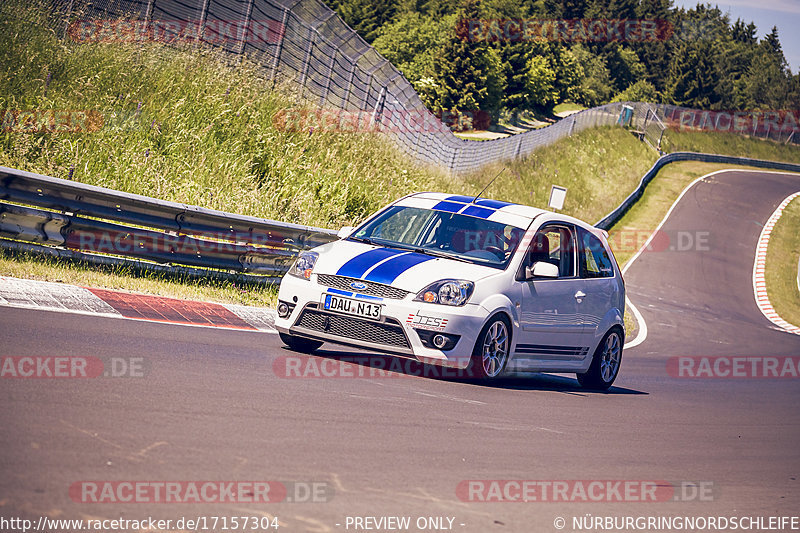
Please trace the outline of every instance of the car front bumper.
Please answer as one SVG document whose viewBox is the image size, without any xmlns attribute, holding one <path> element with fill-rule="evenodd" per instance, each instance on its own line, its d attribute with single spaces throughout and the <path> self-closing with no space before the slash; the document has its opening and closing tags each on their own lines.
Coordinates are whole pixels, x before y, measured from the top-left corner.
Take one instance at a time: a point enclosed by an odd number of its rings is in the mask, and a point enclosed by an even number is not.
<svg viewBox="0 0 800 533">
<path fill-rule="evenodd" d="M 289 306 L 291 310 L 287 317 L 276 317 L 276 329 L 281 332 L 322 341 L 414 358 L 422 362 L 464 369 L 468 365 L 477 337 L 487 318 L 487 311 L 479 305 L 469 304 L 457 307 L 414 301 L 415 294 L 408 294 L 403 299 L 369 297 L 368 302 L 382 305 L 380 320 L 372 320 L 330 311 L 323 309 L 321 303 L 326 293 L 347 297 L 357 297 L 342 290 L 319 284 L 317 274 L 312 274 L 310 281 L 287 275 L 283 277 L 279 292 L 278 299 Z M 438 333 L 456 341 L 452 348 L 441 350 L 431 346 L 431 340 Z"/>
</svg>

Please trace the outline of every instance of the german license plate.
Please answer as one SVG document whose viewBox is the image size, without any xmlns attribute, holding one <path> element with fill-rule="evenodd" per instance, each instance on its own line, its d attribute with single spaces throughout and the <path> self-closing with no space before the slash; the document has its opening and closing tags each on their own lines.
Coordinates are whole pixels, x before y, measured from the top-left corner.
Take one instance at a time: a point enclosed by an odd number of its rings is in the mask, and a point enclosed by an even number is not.
<svg viewBox="0 0 800 533">
<path fill-rule="evenodd" d="M 325 310 L 361 317 L 373 320 L 380 320 L 381 316 L 381 305 L 361 300 L 348 298 L 326 293 L 323 297 L 322 303 Z"/>
</svg>

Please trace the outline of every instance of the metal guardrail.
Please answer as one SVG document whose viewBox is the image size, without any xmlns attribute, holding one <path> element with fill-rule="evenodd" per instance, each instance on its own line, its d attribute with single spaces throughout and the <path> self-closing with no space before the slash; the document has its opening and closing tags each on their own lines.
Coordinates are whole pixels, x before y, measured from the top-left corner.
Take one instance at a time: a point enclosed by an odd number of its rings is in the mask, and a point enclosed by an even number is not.
<svg viewBox="0 0 800 533">
<path fill-rule="evenodd" d="M 248 274 L 247 281 L 258 281 L 262 276 L 267 283 L 286 271 L 298 251 L 335 240 L 335 231 L 234 214 L 117 191 L 4 167 L 0 167 L 0 232 L 5 240 L 1 244 L 8 248 L 12 240 L 30 243 L 24 251 L 37 252 L 43 245 L 73 251 L 60 256 L 108 265 L 108 257 L 121 256 L 139 261 L 130 265 L 144 269 L 148 264 L 142 260 L 191 275 L 202 274 L 185 268 L 197 267 L 242 275 Z"/>
<path fill-rule="evenodd" d="M 787 163 L 731 156 L 690 152 L 675 152 L 660 157 L 642 178 L 636 189 L 616 208 L 594 225 L 597 227 L 606 230 L 610 228 L 641 198 L 647 186 L 657 174 L 660 169 L 670 163 L 680 161 L 694 161 L 729 164 L 734 164 L 788 171 L 800 173 L 800 164 Z"/>
</svg>

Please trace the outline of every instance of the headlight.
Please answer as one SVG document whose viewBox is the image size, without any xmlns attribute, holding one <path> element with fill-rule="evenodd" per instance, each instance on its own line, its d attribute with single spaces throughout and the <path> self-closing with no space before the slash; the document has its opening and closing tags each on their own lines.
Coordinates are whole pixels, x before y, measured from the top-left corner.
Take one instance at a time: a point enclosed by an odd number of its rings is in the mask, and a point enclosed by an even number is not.
<svg viewBox="0 0 800 533">
<path fill-rule="evenodd" d="M 429 303 L 435 303 L 453 306 L 462 306 L 469 300 L 474 288 L 474 283 L 466 280 L 458 280 L 449 279 L 445 280 L 441 280 L 430 285 L 424 289 L 416 296 L 415 301 L 421 301 Z"/>
<path fill-rule="evenodd" d="M 287 274 L 304 279 L 309 279 L 319 255 L 317 252 L 309 251 L 303 251 L 298 256 L 296 260 L 289 270 Z"/>
</svg>

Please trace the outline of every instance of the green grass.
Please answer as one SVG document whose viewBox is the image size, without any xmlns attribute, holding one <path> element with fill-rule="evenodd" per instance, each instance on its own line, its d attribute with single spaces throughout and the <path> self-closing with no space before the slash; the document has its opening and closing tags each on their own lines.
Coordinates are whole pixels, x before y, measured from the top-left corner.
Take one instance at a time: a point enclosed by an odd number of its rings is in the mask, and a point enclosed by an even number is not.
<svg viewBox="0 0 800 533">
<path fill-rule="evenodd" d="M 553 110 L 553 114 L 555 114 L 572 111 L 580 111 L 586 109 L 585 107 L 579 104 L 571 102 L 564 102 L 555 106 Z"/>
<path fill-rule="evenodd" d="M 256 306 L 274 307 L 277 297 L 277 287 L 269 286 L 238 285 L 231 282 L 205 278 L 201 279 L 190 279 L 179 276 L 170 276 L 149 272 L 136 271 L 129 268 L 98 266 L 94 266 L 62 260 L 0 249 L 0 275 L 45 281 L 69 283 L 73 285 L 121 290 L 191 300 L 211 301 Z"/>
<path fill-rule="evenodd" d="M 662 148 L 665 152 L 686 151 L 710 153 L 796 163 L 800 163 L 800 148 L 796 145 L 788 145 L 760 139 L 749 138 L 730 133 L 685 132 L 670 130 L 666 130 L 665 139 L 662 143 Z"/>
<path fill-rule="evenodd" d="M 610 126 L 581 132 L 512 162 L 487 165 L 480 173 L 465 176 L 462 186 L 472 190 L 478 190 L 505 167 L 504 172 L 487 191 L 488 195 L 499 199 L 538 207 L 547 208 L 551 186 L 555 184 L 568 188 L 563 213 L 595 223 L 613 209 L 635 188 L 642 176 L 657 158 L 657 153 L 623 129 Z"/>
<path fill-rule="evenodd" d="M 796 198 L 785 208 L 770 237 L 767 253 L 765 276 L 770 303 L 781 318 L 794 325 L 800 326 L 800 291 L 797 280 L 798 272 L 798 261 L 800 257 L 800 198 Z"/>
</svg>

